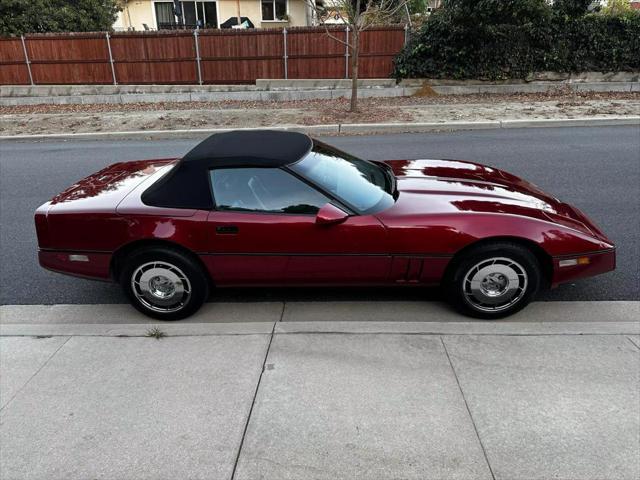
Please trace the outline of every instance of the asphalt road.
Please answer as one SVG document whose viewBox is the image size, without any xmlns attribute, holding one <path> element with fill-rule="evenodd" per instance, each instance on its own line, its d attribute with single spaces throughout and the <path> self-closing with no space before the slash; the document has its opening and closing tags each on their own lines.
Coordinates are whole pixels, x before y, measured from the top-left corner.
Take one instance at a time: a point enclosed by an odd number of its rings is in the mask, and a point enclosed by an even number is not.
<svg viewBox="0 0 640 480">
<path fill-rule="evenodd" d="M 597 222 L 618 246 L 618 268 L 615 272 L 543 293 L 539 298 L 549 301 L 572 300 L 640 300 L 640 129 L 636 127 L 591 127 L 587 128 L 551 128 L 341 137 L 329 137 L 326 141 L 362 157 L 373 159 L 453 158 L 474 160 L 504 169 L 526 178 L 558 197 L 577 206 Z M 106 140 L 98 141 L 0 142 L 0 304 L 111 303 L 124 303 L 125 299 L 116 285 L 87 281 L 44 271 L 37 264 L 33 211 L 36 207 L 78 179 L 116 161 L 179 156 L 196 144 L 196 140 Z M 412 300 L 437 298 L 437 291 L 418 289 L 327 289 L 320 291 L 305 289 L 248 289 L 219 291 L 212 297 L 232 301 L 285 300 Z"/>
</svg>

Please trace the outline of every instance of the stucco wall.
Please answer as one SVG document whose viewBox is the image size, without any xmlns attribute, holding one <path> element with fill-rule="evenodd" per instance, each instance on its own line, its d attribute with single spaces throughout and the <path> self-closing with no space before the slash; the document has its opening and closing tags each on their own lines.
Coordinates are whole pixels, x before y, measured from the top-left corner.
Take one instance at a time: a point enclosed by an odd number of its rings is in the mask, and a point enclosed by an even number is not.
<svg viewBox="0 0 640 480">
<path fill-rule="evenodd" d="M 260 5 L 257 0 L 244 0 L 240 2 L 240 14 L 244 17 L 248 17 L 258 29 L 260 26 Z M 221 23 L 232 17 L 237 17 L 237 5 L 235 0 L 219 0 L 218 3 L 219 18 Z"/>
<path fill-rule="evenodd" d="M 146 23 L 150 29 L 156 29 L 155 17 L 153 7 L 153 2 L 149 0 L 131 0 L 126 3 L 122 2 L 123 9 L 120 13 L 118 19 L 114 25 L 114 29 L 120 27 L 126 30 L 132 27 L 136 30 L 143 30 L 143 23 Z"/>
<path fill-rule="evenodd" d="M 283 22 L 273 21 L 263 22 L 261 18 L 261 0 L 241 0 L 241 16 L 249 17 L 257 28 L 269 28 L 293 26 L 307 26 L 306 6 L 303 0 L 288 0 L 288 8 L 289 22 Z M 153 0 L 131 0 L 122 3 L 123 9 L 113 27 L 118 30 L 126 30 L 132 27 L 136 30 L 143 30 L 143 23 L 147 24 L 150 29 L 156 29 L 156 24 Z M 231 17 L 235 17 L 237 13 L 236 0 L 217 0 L 218 21 L 222 23 Z"/>
<path fill-rule="evenodd" d="M 241 3 L 241 16 L 249 17 L 257 28 L 271 28 L 293 26 L 307 26 L 306 9 L 305 4 L 303 0 L 289 0 L 288 5 L 288 10 L 289 22 L 269 21 L 263 22 L 261 18 L 261 0 L 243 0 Z M 236 0 L 218 0 L 219 16 L 221 22 L 225 21 L 230 17 L 235 17 L 237 14 Z"/>
</svg>

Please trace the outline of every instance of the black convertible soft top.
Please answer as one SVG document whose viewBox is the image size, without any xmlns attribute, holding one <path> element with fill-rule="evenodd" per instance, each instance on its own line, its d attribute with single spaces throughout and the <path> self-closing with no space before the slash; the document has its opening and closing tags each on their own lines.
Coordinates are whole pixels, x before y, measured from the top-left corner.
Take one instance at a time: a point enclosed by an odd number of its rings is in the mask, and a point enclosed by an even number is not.
<svg viewBox="0 0 640 480">
<path fill-rule="evenodd" d="M 160 207 L 179 208 L 212 209 L 213 205 L 209 182 L 209 169 L 216 168 L 251 167 L 264 168 L 277 168 L 297 162 L 311 150 L 313 142 L 309 136 L 296 132 L 259 130 L 236 131 L 211 135 L 186 154 L 168 174 L 150 187 L 142 195 L 142 201 L 147 205 Z"/>
</svg>

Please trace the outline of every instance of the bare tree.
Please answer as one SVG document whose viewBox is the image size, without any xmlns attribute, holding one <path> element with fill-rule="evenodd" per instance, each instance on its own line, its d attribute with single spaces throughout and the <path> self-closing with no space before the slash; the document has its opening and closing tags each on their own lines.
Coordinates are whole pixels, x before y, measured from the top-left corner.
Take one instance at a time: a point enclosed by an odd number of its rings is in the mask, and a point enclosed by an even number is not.
<svg viewBox="0 0 640 480">
<path fill-rule="evenodd" d="M 316 21 L 325 27 L 327 35 L 348 48 L 351 61 L 351 91 L 350 112 L 357 112 L 358 84 L 358 65 L 360 49 L 360 39 L 362 32 L 374 26 L 385 25 L 397 22 L 404 14 L 408 0 L 326 0 L 321 4 L 316 0 L 305 0 L 305 2 L 312 11 Z M 329 28 L 330 24 L 334 27 L 336 23 L 347 25 L 349 33 L 344 40 L 338 37 Z"/>
</svg>

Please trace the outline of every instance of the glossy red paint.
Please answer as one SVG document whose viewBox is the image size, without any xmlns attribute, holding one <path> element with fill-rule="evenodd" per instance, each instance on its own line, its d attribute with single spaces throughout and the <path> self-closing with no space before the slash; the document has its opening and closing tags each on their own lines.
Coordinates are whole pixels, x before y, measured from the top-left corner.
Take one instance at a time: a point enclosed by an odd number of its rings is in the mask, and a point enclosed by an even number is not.
<svg viewBox="0 0 640 480">
<path fill-rule="evenodd" d="M 49 270 L 81 277 L 106 281 L 110 280 L 110 264 L 112 255 L 108 253 L 67 252 L 66 252 L 39 250 L 38 255 L 40 265 Z M 76 261 L 72 260 L 73 256 L 77 256 L 86 257 L 87 261 Z"/>
<path fill-rule="evenodd" d="M 213 278 L 219 285 L 230 284 L 255 283 L 258 277 L 270 283 L 321 283 L 333 281 L 337 283 L 381 283 L 386 280 L 389 268 L 388 243 L 387 231 L 378 219 L 371 215 L 349 217 L 342 223 L 330 225 L 317 224 L 315 215 L 280 215 L 214 211 L 208 216 L 209 245 L 205 262 L 209 267 Z M 235 225 L 237 233 L 222 233 L 227 225 Z M 260 262 L 263 274 L 256 274 L 256 262 Z"/>
<path fill-rule="evenodd" d="M 115 164 L 77 183 L 37 209 L 35 219 L 40 251 L 39 258 L 43 267 L 65 273 L 99 279 L 109 279 L 112 257 L 127 248 L 151 241 L 178 245 L 198 255 L 216 285 L 431 285 L 439 283 L 454 255 L 477 242 L 497 238 L 509 238 L 535 245 L 545 257 L 553 271 L 550 281 L 553 285 L 615 269 L 615 255 L 613 243 L 581 212 L 543 192 L 536 186 L 503 171 L 469 162 L 440 160 L 389 161 L 397 178 L 398 196 L 393 206 L 374 215 L 354 215 L 342 219 L 333 206 L 324 209 L 328 221 L 318 221 L 317 215 L 255 213 L 150 207 L 141 201 L 141 194 L 175 167 L 176 160 L 166 159 Z M 586 256 L 591 258 L 590 265 L 559 268 L 559 258 Z M 70 262 L 68 254 L 87 254 L 90 262 Z"/>
<path fill-rule="evenodd" d="M 608 272 L 614 270 L 616 266 L 616 261 L 615 250 L 606 251 L 582 255 L 580 257 L 589 259 L 589 264 L 560 267 L 559 262 L 564 258 L 553 258 L 554 265 L 552 283 L 552 288 L 560 284 Z"/>
<path fill-rule="evenodd" d="M 37 209 L 35 217 L 40 249 L 85 252 L 113 253 L 129 243 L 142 240 L 164 240 L 176 243 L 197 252 L 205 251 L 207 240 L 206 222 L 207 212 L 194 210 L 148 207 L 141 202 L 139 196 L 150 183 L 156 181 L 174 165 L 174 160 L 156 160 L 115 164 L 77 183 Z"/>
<path fill-rule="evenodd" d="M 613 245 L 594 224 L 572 207 L 544 193 L 536 186 L 505 172 L 470 162 L 417 160 L 390 162 L 398 179 L 399 196 L 394 206 L 377 215 L 390 231 L 392 251 L 408 253 L 434 253 L 452 255 L 469 245 L 480 240 L 498 237 L 523 239 L 536 244 L 552 257 L 611 249 Z M 430 249 L 425 252 L 425 244 Z"/>
<path fill-rule="evenodd" d="M 318 212 L 315 218 L 316 224 L 323 225 L 331 225 L 341 223 L 347 219 L 349 215 L 346 212 L 330 203 L 326 203 Z"/>
</svg>

